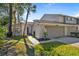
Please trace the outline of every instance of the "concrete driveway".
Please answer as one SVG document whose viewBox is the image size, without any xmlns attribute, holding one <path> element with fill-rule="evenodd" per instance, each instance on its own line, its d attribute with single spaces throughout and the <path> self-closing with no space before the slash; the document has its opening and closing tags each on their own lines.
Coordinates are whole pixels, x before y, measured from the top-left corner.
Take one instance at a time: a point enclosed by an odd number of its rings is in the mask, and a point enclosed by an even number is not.
<svg viewBox="0 0 79 59">
<path fill-rule="evenodd" d="M 43 43 L 56 41 L 64 43 L 77 47 L 79 47 L 79 38 L 69 37 L 65 37 L 61 38 L 53 39 L 46 41 L 42 41 L 39 43 Z"/>
<path fill-rule="evenodd" d="M 63 37 L 61 38 L 53 39 L 46 41 L 41 41 L 41 43 L 47 42 L 56 41 L 69 44 L 79 43 L 79 38 L 69 37 Z"/>
<path fill-rule="evenodd" d="M 63 37 L 65 38 L 60 38 L 56 39 L 57 41 L 68 44 L 79 48 L 79 38 L 69 37 Z"/>
<path fill-rule="evenodd" d="M 79 43 L 79 38 L 74 38 L 74 37 L 63 37 L 63 38 L 58 38 L 58 39 L 56 39 L 56 41 L 63 42 L 63 43 L 67 43 L 67 44 Z M 54 40 L 55 40 L 55 39 Z"/>
</svg>

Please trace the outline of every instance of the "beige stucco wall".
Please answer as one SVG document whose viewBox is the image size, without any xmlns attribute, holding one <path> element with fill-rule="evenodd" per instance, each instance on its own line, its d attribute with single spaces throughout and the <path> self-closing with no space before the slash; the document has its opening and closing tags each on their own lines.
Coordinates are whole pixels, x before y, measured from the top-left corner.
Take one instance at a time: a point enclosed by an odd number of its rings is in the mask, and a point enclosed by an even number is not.
<svg viewBox="0 0 79 59">
<path fill-rule="evenodd" d="M 52 26 L 43 24 L 35 23 L 34 23 L 33 27 L 32 30 L 33 28 L 32 32 L 32 34 L 34 30 L 35 31 L 35 35 L 37 38 L 41 38 L 44 37 L 43 32 L 47 31 L 48 33 L 48 38 L 58 37 L 59 36 L 70 35 L 70 32 L 75 32 L 76 30 L 76 26 L 67 26 L 54 25 L 50 25 Z M 29 26 L 29 30 L 31 33 L 31 25 L 29 23 L 28 28 Z M 23 23 L 21 29 L 22 29 L 22 33 L 23 33 L 24 25 Z M 25 33 L 26 35 L 27 33 L 27 28 Z M 66 27 L 66 31 L 65 28 L 65 26 Z M 17 35 L 19 34 L 18 32 Z"/>
<path fill-rule="evenodd" d="M 53 14 L 51 15 L 50 13 L 49 15 L 45 15 L 41 20 L 45 20 L 57 22 L 63 22 L 64 18 L 63 16 Z"/>
<path fill-rule="evenodd" d="M 28 33 L 31 34 L 32 28 L 33 23 L 29 23 L 26 25 L 25 34 L 26 36 L 27 34 L 27 26 L 28 28 Z M 24 25 L 23 23 L 22 28 L 22 34 L 23 32 L 25 23 Z"/>
<path fill-rule="evenodd" d="M 13 34 L 12 32 L 13 36 L 15 35 L 18 36 L 18 35 L 22 35 L 22 28 L 20 27 L 23 27 L 18 24 L 14 25 L 12 25 L 12 30 Z"/>
<path fill-rule="evenodd" d="M 38 38 L 40 38 L 41 33 L 40 35 L 41 32 L 41 28 L 39 24 L 38 23 L 34 23 L 33 29 L 32 32 L 32 34 L 35 30 L 35 36 Z"/>
<path fill-rule="evenodd" d="M 64 22 L 64 17 L 63 16 L 59 16 L 59 22 Z"/>
<path fill-rule="evenodd" d="M 33 30 L 34 31 L 36 32 L 36 36 L 37 38 L 41 38 L 44 37 L 43 32 L 47 31 L 48 33 L 48 38 L 52 38 L 51 39 L 55 37 L 64 36 L 70 35 L 70 32 L 75 32 L 76 30 L 76 26 L 65 26 L 55 25 L 49 26 L 51 25 L 38 24 L 38 23 L 34 25 Z M 66 27 L 66 28 L 65 29 L 65 27 Z"/>
</svg>

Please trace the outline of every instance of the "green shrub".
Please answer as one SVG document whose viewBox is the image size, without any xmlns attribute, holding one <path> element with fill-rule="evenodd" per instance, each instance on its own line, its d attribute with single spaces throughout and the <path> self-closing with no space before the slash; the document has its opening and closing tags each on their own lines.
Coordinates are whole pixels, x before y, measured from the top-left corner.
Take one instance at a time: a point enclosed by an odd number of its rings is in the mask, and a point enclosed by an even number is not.
<svg viewBox="0 0 79 59">
<path fill-rule="evenodd" d="M 6 35 L 6 27 L 4 27 L 0 26 L 0 39 L 3 39 Z"/>
<path fill-rule="evenodd" d="M 2 48 L 4 43 L 4 40 L 0 40 L 0 48 Z"/>
<path fill-rule="evenodd" d="M 38 55 L 43 55 L 44 50 L 42 46 L 41 45 L 37 45 L 33 48 L 35 48 L 35 55 L 40 56 Z"/>
<path fill-rule="evenodd" d="M 48 34 L 48 32 L 43 32 L 44 38 L 47 38 Z"/>
</svg>

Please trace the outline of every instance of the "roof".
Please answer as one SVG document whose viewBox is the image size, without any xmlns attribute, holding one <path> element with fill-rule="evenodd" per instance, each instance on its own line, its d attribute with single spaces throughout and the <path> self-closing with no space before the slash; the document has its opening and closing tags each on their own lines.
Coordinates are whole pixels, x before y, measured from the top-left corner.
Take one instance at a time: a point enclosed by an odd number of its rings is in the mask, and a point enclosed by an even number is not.
<svg viewBox="0 0 79 59">
<path fill-rule="evenodd" d="M 54 15 L 65 16 L 76 18 L 78 17 L 76 17 L 71 16 L 60 14 L 44 14 L 43 17 L 39 20 L 34 20 L 34 22 L 43 23 L 59 23 L 63 24 L 63 22 L 58 22 L 54 21 L 42 20 L 42 18 L 48 16 L 48 15 L 51 16 L 49 15 Z M 79 18 L 78 18 L 78 19 L 79 19 Z"/>
</svg>

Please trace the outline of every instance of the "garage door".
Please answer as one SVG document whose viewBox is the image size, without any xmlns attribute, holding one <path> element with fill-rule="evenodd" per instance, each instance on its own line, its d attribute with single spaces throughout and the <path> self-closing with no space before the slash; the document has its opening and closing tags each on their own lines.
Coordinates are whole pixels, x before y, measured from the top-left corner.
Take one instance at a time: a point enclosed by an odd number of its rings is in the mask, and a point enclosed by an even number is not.
<svg viewBox="0 0 79 59">
<path fill-rule="evenodd" d="M 48 38 L 52 38 L 62 36 L 64 36 L 64 27 L 58 26 L 46 26 L 46 27 L 48 34 Z"/>
</svg>

